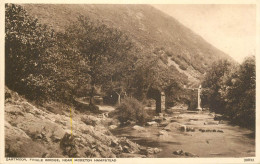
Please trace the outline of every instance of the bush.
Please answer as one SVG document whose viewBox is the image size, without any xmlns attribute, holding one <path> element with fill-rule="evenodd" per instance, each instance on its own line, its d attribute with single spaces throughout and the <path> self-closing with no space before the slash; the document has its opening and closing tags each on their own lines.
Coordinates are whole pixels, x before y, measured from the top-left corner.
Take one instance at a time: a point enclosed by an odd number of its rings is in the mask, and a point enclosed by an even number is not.
<svg viewBox="0 0 260 164">
<path fill-rule="evenodd" d="M 134 98 L 125 98 L 122 102 L 116 109 L 112 115 L 113 116 L 114 116 L 119 120 L 121 124 L 123 124 L 128 121 L 132 121 L 138 124 L 142 125 L 147 122 L 148 116 L 148 115 L 144 109 L 144 108 L 141 102 L 140 102 Z"/>
</svg>

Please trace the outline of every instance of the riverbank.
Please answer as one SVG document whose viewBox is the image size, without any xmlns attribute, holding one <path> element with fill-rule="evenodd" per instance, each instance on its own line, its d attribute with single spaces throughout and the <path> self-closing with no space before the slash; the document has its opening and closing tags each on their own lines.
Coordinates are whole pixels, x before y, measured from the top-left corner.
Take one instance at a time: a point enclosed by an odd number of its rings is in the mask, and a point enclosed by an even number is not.
<svg viewBox="0 0 260 164">
<path fill-rule="evenodd" d="M 125 137 L 116 137 L 109 131 L 113 128 L 117 128 L 118 124 L 117 120 L 108 117 L 105 113 L 112 109 L 108 107 L 102 107 L 103 114 L 95 114 L 88 112 L 82 113 L 69 106 L 55 102 L 52 102 L 41 107 L 33 104 L 7 88 L 5 90 L 6 97 L 5 102 L 5 157 L 27 157 L 50 158 L 67 158 L 72 157 L 79 158 L 83 157 L 88 158 L 116 158 L 139 157 L 152 157 L 154 153 L 158 153 L 160 149 L 153 149 L 138 145 Z"/>
</svg>

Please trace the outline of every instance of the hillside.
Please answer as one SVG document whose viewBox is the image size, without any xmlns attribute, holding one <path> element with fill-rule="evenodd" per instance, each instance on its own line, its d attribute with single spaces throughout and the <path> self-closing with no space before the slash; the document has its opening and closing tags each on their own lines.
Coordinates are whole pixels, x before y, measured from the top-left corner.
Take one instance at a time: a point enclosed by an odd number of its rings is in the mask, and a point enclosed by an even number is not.
<svg viewBox="0 0 260 164">
<path fill-rule="evenodd" d="M 227 59 L 232 60 L 229 56 L 208 43 L 202 38 L 180 23 L 175 19 L 148 5 L 47 5 L 43 4 L 37 5 L 28 4 L 23 5 L 30 15 L 38 18 L 42 24 L 47 24 L 57 31 L 64 31 L 66 27 L 76 20 L 79 15 L 88 16 L 91 20 L 96 21 L 98 20 L 110 27 L 119 29 L 129 36 L 145 51 L 150 50 L 158 51 L 160 55 L 167 56 L 168 61 L 166 66 L 173 66 L 172 69 L 176 70 L 183 76 L 188 78 L 188 85 L 198 85 L 206 69 L 215 61 L 219 59 Z"/>
<path fill-rule="evenodd" d="M 132 157 L 153 157 L 156 149 L 143 147 L 135 143 L 124 137 L 115 137 L 110 131 L 115 127 L 117 127 L 118 123 L 115 119 L 109 118 L 102 115 L 84 114 L 80 113 L 73 108 L 62 104 L 50 104 L 46 107 L 38 107 L 25 99 L 15 92 L 10 90 L 6 86 L 5 91 L 5 157 L 23 157 L 54 158 L 82 157 L 91 158 L 114 158 L 119 157 L 123 158 Z M 62 111 L 55 109 L 56 108 L 62 109 Z"/>
</svg>

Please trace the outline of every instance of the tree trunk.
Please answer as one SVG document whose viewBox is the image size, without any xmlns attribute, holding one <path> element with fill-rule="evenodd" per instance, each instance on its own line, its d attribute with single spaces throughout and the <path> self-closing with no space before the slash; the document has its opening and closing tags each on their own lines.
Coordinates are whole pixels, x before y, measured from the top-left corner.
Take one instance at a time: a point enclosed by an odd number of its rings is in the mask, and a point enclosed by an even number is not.
<svg viewBox="0 0 260 164">
<path fill-rule="evenodd" d="M 118 101 L 117 102 L 119 106 L 121 102 L 121 95 L 120 94 L 116 92 L 116 93 L 118 96 Z"/>
<path fill-rule="evenodd" d="M 93 100 L 95 87 L 93 86 L 95 86 L 94 83 L 91 87 L 90 98 L 90 102 L 89 103 L 90 105 L 94 105 Z"/>
</svg>

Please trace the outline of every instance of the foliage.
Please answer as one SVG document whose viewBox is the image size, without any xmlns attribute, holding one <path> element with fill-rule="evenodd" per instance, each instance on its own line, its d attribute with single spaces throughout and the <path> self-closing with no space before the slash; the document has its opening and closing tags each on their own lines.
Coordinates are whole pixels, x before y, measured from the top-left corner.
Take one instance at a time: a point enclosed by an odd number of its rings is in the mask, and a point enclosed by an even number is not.
<svg viewBox="0 0 260 164">
<path fill-rule="evenodd" d="M 45 25 L 41 25 L 38 20 L 28 16 L 26 12 L 21 6 L 12 4 L 6 4 L 6 34 L 5 38 L 6 44 L 6 61 L 6 85 L 10 88 L 24 95 L 28 98 L 35 100 L 48 99 L 61 101 L 66 103 L 73 102 L 73 96 L 85 96 L 90 94 L 94 94 L 95 85 L 102 85 L 105 91 L 109 83 L 124 86 L 125 84 L 123 78 L 127 77 L 127 71 L 135 59 L 129 55 L 133 46 L 131 41 L 121 32 L 113 28 L 109 28 L 100 22 L 94 23 L 84 17 L 80 17 L 78 21 L 68 27 L 65 33 L 61 32 L 57 33 L 50 29 Z"/>
<path fill-rule="evenodd" d="M 248 58 L 239 66 L 233 66 L 226 61 L 221 61 L 217 63 L 210 69 L 203 83 L 203 87 L 208 89 L 203 92 L 202 98 L 204 102 L 203 106 L 208 105 L 210 109 L 216 112 L 221 113 L 227 116 L 235 123 L 245 127 L 254 129 L 255 125 L 255 89 L 256 85 L 255 72 L 255 57 L 253 56 Z"/>
<path fill-rule="evenodd" d="M 72 49 L 68 48 L 64 35 L 57 33 L 50 29 L 45 25 L 40 24 L 37 19 L 28 16 L 26 12 L 21 6 L 12 4 L 6 4 L 6 15 L 5 20 L 6 24 L 5 35 L 5 50 L 6 80 L 6 84 L 9 88 L 14 90 L 32 100 L 40 101 L 43 100 L 56 100 L 68 103 L 73 102 L 73 95 L 77 87 L 85 83 L 82 82 L 87 79 L 85 75 L 80 73 L 83 68 L 85 69 L 88 67 L 80 62 L 82 58 L 76 51 L 72 53 Z M 84 79 L 79 77 L 84 76 Z M 79 78 L 75 78 L 76 75 Z"/>
<path fill-rule="evenodd" d="M 255 124 L 255 107 L 256 107 L 255 103 L 256 93 L 255 89 L 256 85 L 255 62 L 255 58 L 254 56 L 246 59 L 245 60 L 237 69 L 232 75 L 229 79 L 225 80 L 225 84 L 223 88 L 221 90 L 222 96 L 225 98 L 226 108 L 227 111 L 225 112 L 229 117 L 233 118 L 234 122 L 249 128 L 253 128 L 254 130 Z"/>
<path fill-rule="evenodd" d="M 209 89 L 205 92 L 202 92 L 202 100 L 205 104 L 206 101 L 212 111 L 219 112 L 223 112 L 224 108 L 225 108 L 225 104 L 222 97 L 221 98 L 220 90 L 222 85 L 224 85 L 223 83 L 223 79 L 227 78 L 229 74 L 231 71 L 231 67 L 232 67 L 231 63 L 226 60 L 221 60 L 219 61 L 214 63 L 210 69 L 209 69 L 203 82 L 202 85 L 203 88 L 207 88 Z"/>
<path fill-rule="evenodd" d="M 115 93 L 119 96 L 132 96 L 141 101 L 146 98 L 148 90 L 151 88 L 161 91 L 166 91 L 169 96 L 172 92 L 176 92 L 188 80 L 187 76 L 179 72 L 174 66 L 168 67 L 167 63 L 169 55 L 179 60 L 180 69 L 188 69 L 188 56 L 186 52 L 180 53 L 181 55 L 173 55 L 173 50 L 165 51 L 164 47 L 147 49 L 131 38 L 129 34 L 103 22 L 83 16 L 79 16 L 75 22 L 71 22 L 65 30 L 60 32 L 54 31 L 45 25 L 40 24 L 37 19 L 28 16 L 25 10 L 20 5 L 6 4 L 6 48 L 6 85 L 10 88 L 27 97 L 34 100 L 49 99 L 72 104 L 75 97 L 83 97 L 88 96 L 93 97 L 97 92 L 97 88 L 101 88 L 103 96 Z M 179 52 L 181 50 L 175 49 Z"/>
<path fill-rule="evenodd" d="M 138 124 L 143 125 L 147 120 L 148 119 L 148 115 L 144 109 L 144 108 L 141 102 L 140 102 L 134 98 L 128 98 L 130 97 L 126 98 L 122 101 L 122 102 L 116 109 L 112 114 L 112 116 L 114 116 L 119 120 L 121 124 L 123 124 L 128 121 L 133 121 L 137 123 Z"/>
<path fill-rule="evenodd" d="M 127 64 L 131 64 L 130 60 L 127 58 L 132 55 L 130 54 L 133 47 L 133 44 L 128 37 L 118 30 L 113 28 L 109 28 L 108 26 L 97 21 L 95 22 L 90 21 L 88 17 L 80 16 L 77 21 L 72 24 L 66 31 L 65 35 L 69 38 L 69 42 L 68 46 L 71 47 L 83 57 L 81 62 L 85 62 L 88 66 L 88 70 L 83 73 L 88 74 L 89 82 L 91 88 L 89 92 L 90 97 L 94 97 L 95 86 L 99 85 L 103 87 L 103 89 L 108 89 L 104 86 L 112 85 L 117 82 L 122 81 L 122 79 L 126 77 L 126 73 L 125 71 L 129 68 Z"/>
<path fill-rule="evenodd" d="M 53 88 L 50 84 L 45 78 L 45 74 L 42 74 L 42 70 L 45 69 L 45 65 L 47 62 L 45 57 L 51 53 L 55 43 L 55 39 L 53 31 L 49 30 L 46 26 L 39 24 L 37 19 L 34 19 L 28 16 L 26 12 L 22 7 L 12 4 L 6 4 L 5 31 L 5 55 L 6 77 L 5 81 L 7 86 L 12 89 L 18 91 L 19 93 L 26 94 L 30 98 L 38 98 L 47 93 L 52 92 Z"/>
</svg>

